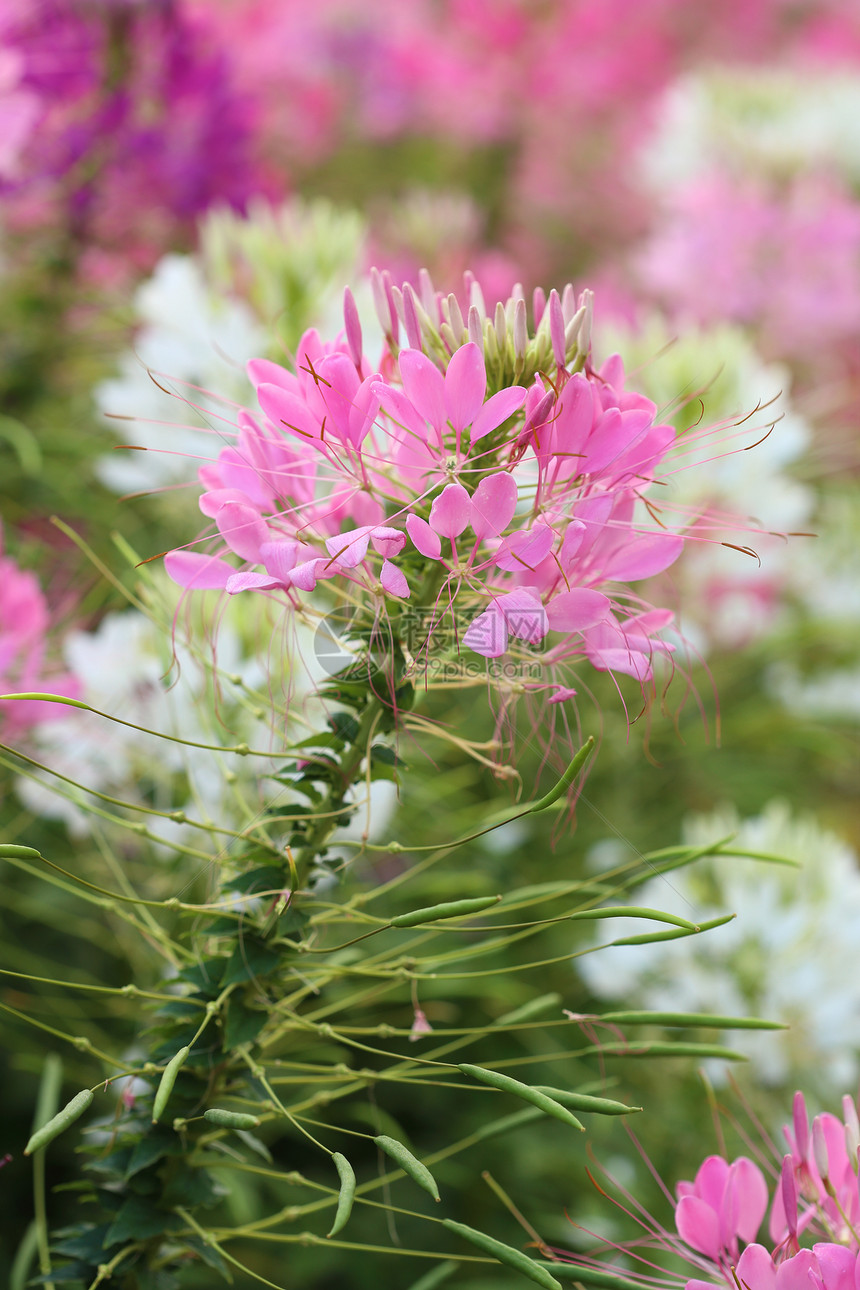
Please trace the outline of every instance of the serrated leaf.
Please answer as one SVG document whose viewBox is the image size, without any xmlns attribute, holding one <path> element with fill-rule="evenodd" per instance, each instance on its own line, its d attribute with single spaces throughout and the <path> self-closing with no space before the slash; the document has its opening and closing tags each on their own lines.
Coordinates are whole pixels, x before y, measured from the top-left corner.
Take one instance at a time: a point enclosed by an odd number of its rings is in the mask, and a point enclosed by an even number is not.
<svg viewBox="0 0 860 1290">
<path fill-rule="evenodd" d="M 231 878 L 225 885 L 230 891 L 245 894 L 251 894 L 260 891 L 280 890 L 284 884 L 285 870 L 272 865 L 259 867 Z"/>
<path fill-rule="evenodd" d="M 127 1179 L 147 1168 L 163 1157 L 182 1154 L 182 1145 L 176 1134 L 171 1130 L 167 1130 L 162 1127 L 153 1127 L 135 1146 L 125 1172 Z"/>
<path fill-rule="evenodd" d="M 246 937 L 239 942 L 227 963 L 221 983 L 222 988 L 230 985 L 265 976 L 280 963 L 280 954 L 262 942 Z"/>
<path fill-rule="evenodd" d="M 195 1167 L 182 1167 L 171 1179 L 163 1191 L 162 1199 L 164 1204 L 169 1206 L 180 1205 L 191 1207 L 198 1206 L 209 1207 L 217 1203 L 228 1192 L 206 1170 Z"/>
<path fill-rule="evenodd" d="M 107 1246 L 129 1241 L 144 1240 L 158 1235 L 177 1226 L 178 1222 L 176 1217 L 156 1207 L 137 1195 L 131 1195 L 124 1201 L 106 1235 Z"/>
<path fill-rule="evenodd" d="M 232 1284 L 233 1278 L 231 1273 L 220 1252 L 197 1236 L 189 1236 L 184 1238 L 185 1244 L 198 1253 L 203 1262 L 215 1270 L 227 1283 Z"/>
<path fill-rule="evenodd" d="M 243 1044 L 254 1042 L 268 1019 L 268 1013 L 260 1010 L 251 1010 L 244 1006 L 241 1001 L 234 998 L 230 1000 L 224 1032 L 223 1048 L 229 1052 Z"/>
<path fill-rule="evenodd" d="M 355 717 L 346 712 L 335 712 L 329 719 L 329 723 L 337 734 L 345 743 L 353 744 L 359 733 L 360 724 Z"/>
<path fill-rule="evenodd" d="M 50 1246 L 52 1252 L 72 1258 L 97 1264 L 103 1260 L 103 1256 L 108 1247 L 106 1237 L 111 1223 L 97 1224 L 83 1230 L 78 1229 L 77 1233 L 52 1242 Z"/>
</svg>

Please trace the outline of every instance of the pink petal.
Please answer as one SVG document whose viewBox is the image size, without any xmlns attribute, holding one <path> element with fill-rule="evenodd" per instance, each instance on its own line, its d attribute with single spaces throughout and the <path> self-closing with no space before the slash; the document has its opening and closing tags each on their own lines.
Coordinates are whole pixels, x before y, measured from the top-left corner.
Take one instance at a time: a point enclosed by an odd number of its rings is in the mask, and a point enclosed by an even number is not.
<svg viewBox="0 0 860 1290">
<path fill-rule="evenodd" d="M 406 529 L 413 544 L 419 552 L 427 558 L 437 560 L 441 557 L 441 540 L 437 533 L 432 530 L 427 522 L 413 514 L 409 514 L 406 520 Z"/>
<path fill-rule="evenodd" d="M 440 432 L 446 421 L 444 379 L 441 372 L 422 352 L 412 349 L 403 349 L 399 356 L 399 365 L 403 387 L 408 398 L 424 419 Z"/>
<path fill-rule="evenodd" d="M 365 558 L 370 540 L 370 528 L 365 526 L 357 529 L 350 530 L 326 539 L 325 544 L 332 558 L 345 568 L 355 568 Z"/>
<path fill-rule="evenodd" d="M 276 578 L 285 583 L 296 564 L 299 550 L 299 543 L 291 538 L 280 541 L 268 542 L 261 545 L 260 552 L 260 559 L 269 575 Z"/>
<path fill-rule="evenodd" d="M 472 423 L 482 407 L 486 390 L 486 373 L 482 351 L 471 341 L 454 352 L 449 362 L 444 380 L 445 405 L 448 420 L 455 431 L 459 432 Z"/>
<path fill-rule="evenodd" d="M 612 608 L 608 597 L 601 593 L 587 588 L 576 588 L 568 592 L 561 593 L 553 598 L 547 606 L 547 611 L 549 626 L 552 630 L 564 632 L 579 632 L 595 625 L 607 616 Z"/>
<path fill-rule="evenodd" d="M 481 540 L 489 535 L 498 536 L 509 524 L 514 514 L 518 498 L 517 484 L 509 473 L 500 473 L 482 478 L 471 499 L 471 527 L 477 539 Z"/>
<path fill-rule="evenodd" d="M 587 532 L 587 527 L 581 520 L 572 520 L 568 526 L 564 534 L 559 554 L 559 558 L 563 571 L 568 572 L 575 556 L 581 548 Z"/>
<path fill-rule="evenodd" d="M 755 1241 L 767 1209 L 767 1184 L 760 1168 L 745 1156 L 740 1156 L 732 1165 L 730 1171 L 730 1186 L 738 1199 L 738 1222 L 735 1229 L 742 1241 Z"/>
<path fill-rule="evenodd" d="M 719 1225 L 717 1215 L 708 1203 L 695 1196 L 685 1196 L 677 1204 L 675 1214 L 675 1222 L 678 1233 L 685 1242 L 695 1250 L 715 1260 L 719 1257 L 720 1252 Z"/>
<path fill-rule="evenodd" d="M 813 1246 L 813 1252 L 817 1260 L 825 1290 L 854 1290 L 854 1276 L 857 1263 L 857 1252 L 840 1245 L 829 1243 L 818 1243 Z"/>
<path fill-rule="evenodd" d="M 737 1277 L 741 1286 L 746 1286 L 751 1290 L 775 1290 L 776 1282 L 776 1270 L 771 1256 L 765 1248 L 759 1244 L 751 1244 L 742 1252 L 736 1268 Z"/>
<path fill-rule="evenodd" d="M 215 517 L 218 528 L 230 548 L 244 560 L 259 561 L 261 544 L 269 540 L 268 528 L 258 513 L 250 507 L 234 502 L 229 502 L 220 508 Z"/>
<path fill-rule="evenodd" d="M 280 579 L 269 575 L 251 572 L 235 573 L 228 580 L 226 584 L 226 591 L 231 595 L 254 589 L 267 590 L 277 588 L 284 585 Z"/>
<path fill-rule="evenodd" d="M 705 1201 L 718 1214 L 721 1205 L 730 1173 L 730 1167 L 728 1163 L 722 1156 L 712 1155 L 707 1157 L 697 1171 L 695 1179 L 695 1194 Z"/>
<path fill-rule="evenodd" d="M 680 556 L 684 543 L 683 538 L 673 534 L 656 533 L 635 535 L 608 558 L 603 568 L 604 577 L 617 581 L 632 581 L 652 576 L 668 568 Z"/>
<path fill-rule="evenodd" d="M 273 384 L 263 384 L 258 387 L 257 393 L 261 408 L 276 428 L 288 430 L 302 438 L 316 442 L 320 441 L 320 424 L 305 402 L 295 394 Z"/>
<path fill-rule="evenodd" d="M 466 489 L 460 483 L 449 483 L 434 500 L 431 507 L 429 522 L 432 529 L 440 535 L 453 539 L 460 535 L 468 525 L 471 517 L 471 499 Z"/>
<path fill-rule="evenodd" d="M 499 391 L 483 404 L 472 422 L 469 441 L 473 445 L 486 435 L 496 429 L 523 405 L 526 398 L 527 391 L 524 387 L 512 386 Z"/>
<path fill-rule="evenodd" d="M 246 364 L 246 371 L 252 384 L 256 388 L 263 384 L 273 384 L 289 390 L 294 390 L 297 384 L 296 377 L 281 365 L 266 359 L 253 359 Z"/>
<path fill-rule="evenodd" d="M 537 523 L 532 528 L 521 530 L 506 537 L 495 557 L 495 562 L 500 569 L 510 572 L 532 571 L 548 554 L 553 544 L 555 534 L 547 524 Z"/>
<path fill-rule="evenodd" d="M 333 571 L 328 561 L 321 557 L 317 557 L 304 562 L 296 566 L 289 575 L 291 585 L 306 591 L 313 591 L 318 579 Z"/>
<path fill-rule="evenodd" d="M 554 452 L 561 456 L 580 456 L 591 431 L 594 417 L 594 396 L 591 384 L 581 373 L 575 373 L 564 387 L 558 403 L 554 429 Z"/>
<path fill-rule="evenodd" d="M 558 704 L 576 696 L 577 691 L 570 687 L 559 686 L 553 695 L 547 700 L 551 704 Z"/>
<path fill-rule="evenodd" d="M 592 664 L 598 671 L 617 672 L 634 677 L 643 683 L 651 679 L 653 673 L 650 660 L 646 655 L 634 650 L 619 648 L 593 648 L 587 645 L 586 654 Z"/>
<path fill-rule="evenodd" d="M 405 576 L 398 567 L 386 559 L 383 563 L 380 575 L 380 581 L 385 591 L 394 596 L 401 598 L 408 598 L 411 593 Z"/>
<path fill-rule="evenodd" d="M 492 658 L 501 657 L 507 650 L 507 627 L 504 614 L 494 601 L 488 609 L 482 612 L 470 625 L 464 635 L 463 642 L 465 646 L 483 657 Z"/>
<path fill-rule="evenodd" d="M 165 570 L 173 582 L 180 586 L 196 590 L 225 588 L 228 580 L 236 571 L 231 565 L 218 557 L 194 552 L 176 550 L 167 553 L 164 560 Z"/>
<path fill-rule="evenodd" d="M 535 644 L 544 638 L 548 629 L 547 613 L 539 597 L 527 588 L 519 588 L 498 598 L 497 603 L 502 610 L 508 633 L 517 638 Z"/>
<path fill-rule="evenodd" d="M 380 526 L 373 529 L 370 534 L 372 545 L 377 552 L 388 559 L 400 553 L 406 542 L 406 535 L 400 530 L 384 526 Z"/>
<path fill-rule="evenodd" d="M 776 1290 L 810 1290 L 810 1272 L 817 1272 L 815 1256 L 810 1249 L 801 1249 L 792 1257 L 783 1260 L 777 1269 L 776 1280 Z"/>
</svg>

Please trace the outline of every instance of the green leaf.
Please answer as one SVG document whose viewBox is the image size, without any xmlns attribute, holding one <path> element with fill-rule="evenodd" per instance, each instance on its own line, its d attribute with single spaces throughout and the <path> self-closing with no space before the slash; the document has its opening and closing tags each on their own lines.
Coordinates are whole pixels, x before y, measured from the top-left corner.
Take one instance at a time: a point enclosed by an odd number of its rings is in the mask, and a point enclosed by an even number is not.
<svg viewBox="0 0 860 1290">
<path fill-rule="evenodd" d="M 270 1152 L 264 1143 L 251 1132 L 244 1130 L 236 1130 L 236 1135 L 244 1142 L 246 1146 L 257 1154 L 269 1164 L 273 1163 L 273 1158 Z"/>
<path fill-rule="evenodd" d="M 353 744 L 360 731 L 360 723 L 350 714 L 346 712 L 335 712 L 328 720 L 335 733 L 346 743 Z"/>
<path fill-rule="evenodd" d="M 206 1264 L 212 1268 L 227 1282 L 232 1284 L 233 1277 L 226 1263 L 217 1249 L 197 1236 L 186 1236 L 183 1241 L 189 1248 L 194 1250 Z"/>
<path fill-rule="evenodd" d="M 126 1179 L 146 1169 L 164 1157 L 183 1154 L 181 1141 L 173 1131 L 156 1125 L 150 1132 L 137 1143 L 133 1150 L 125 1172 Z"/>
<path fill-rule="evenodd" d="M 176 1227 L 179 1221 L 176 1217 L 156 1207 L 137 1195 L 131 1195 L 124 1201 L 106 1235 L 106 1245 L 142 1240 L 159 1235 Z"/>
<path fill-rule="evenodd" d="M 226 1188 L 216 1182 L 213 1176 L 206 1170 L 198 1167 L 184 1166 L 172 1177 L 164 1189 L 162 1199 L 164 1204 L 171 1207 L 178 1205 L 190 1207 L 198 1206 L 209 1207 L 217 1203 L 226 1193 Z"/>
<path fill-rule="evenodd" d="M 267 975 L 277 967 L 280 961 L 280 954 L 262 942 L 246 936 L 237 943 L 233 953 L 227 963 L 221 983 L 222 988 L 228 985 L 235 984 Z"/>
<path fill-rule="evenodd" d="M 224 1031 L 223 1047 L 225 1051 L 233 1050 L 241 1045 L 253 1042 L 260 1032 L 268 1019 L 268 1013 L 264 1010 L 251 1010 L 235 997 L 230 999 Z"/>
<path fill-rule="evenodd" d="M 246 894 L 252 894 L 258 891 L 280 891 L 284 885 L 286 869 L 271 865 L 259 867 L 231 878 L 224 884 L 225 888 L 230 891 Z"/>
</svg>

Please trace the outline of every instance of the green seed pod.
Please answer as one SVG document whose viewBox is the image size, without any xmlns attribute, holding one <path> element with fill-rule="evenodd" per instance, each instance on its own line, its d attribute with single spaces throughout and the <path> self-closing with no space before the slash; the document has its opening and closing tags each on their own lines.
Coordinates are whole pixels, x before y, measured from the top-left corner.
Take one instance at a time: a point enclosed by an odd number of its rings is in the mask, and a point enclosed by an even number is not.
<svg viewBox="0 0 860 1290">
<path fill-rule="evenodd" d="M 327 1234 L 329 1238 L 341 1231 L 349 1219 L 353 1205 L 356 1187 L 356 1178 L 353 1170 L 348 1160 L 340 1153 L 335 1152 L 332 1157 L 340 1179 L 340 1189 L 336 1213 L 331 1229 Z"/>
<path fill-rule="evenodd" d="M 558 783 L 547 794 L 533 802 L 526 808 L 528 813 L 532 813 L 544 810 L 551 806 L 565 793 L 588 760 L 594 748 L 594 737 L 590 736 L 583 746 L 574 757 Z"/>
<path fill-rule="evenodd" d="M 544 1112 L 583 1132 L 585 1127 L 571 1112 L 550 1097 L 534 1088 L 508 1076 L 479 1067 L 466 1064 L 459 1064 L 459 1069 L 464 1073 L 490 1086 L 515 1095 L 537 1107 Z"/>
<path fill-rule="evenodd" d="M 25 846 L 10 844 L 0 844 L 0 858 L 25 859 L 42 859 L 41 854 L 38 850 Z"/>
<path fill-rule="evenodd" d="M 560 1283 L 543 1267 L 525 1254 L 470 1227 L 450 1219 L 444 1219 L 443 1225 L 483 1251 L 491 1255 L 499 1261 L 521 1272 L 546 1290 L 562 1290 Z"/>
<path fill-rule="evenodd" d="M 24 1151 L 24 1155 L 30 1155 L 34 1152 L 46 1146 L 83 1114 L 93 1101 L 93 1091 L 86 1089 L 80 1092 L 50 1120 L 31 1136 Z"/>
<path fill-rule="evenodd" d="M 674 925 L 692 933 L 700 930 L 700 926 L 681 917 L 652 909 L 643 907 L 625 906 L 614 906 L 578 911 L 568 916 L 568 921 L 589 921 L 609 919 L 617 917 L 627 917 L 655 921 Z"/>
<path fill-rule="evenodd" d="M 630 1106 L 614 1100 L 577 1093 L 546 1086 L 535 1086 L 536 1091 L 542 1093 L 563 1105 L 573 1109 L 607 1115 L 626 1115 L 641 1111 L 642 1107 Z"/>
<path fill-rule="evenodd" d="M 416 926 L 425 923 L 460 916 L 465 916 L 481 912 L 499 903 L 501 899 L 500 895 L 487 897 L 466 899 L 441 903 L 396 916 L 391 921 L 391 926 L 400 928 Z"/>
<path fill-rule="evenodd" d="M 158 1122 L 164 1112 L 179 1071 L 189 1055 L 190 1048 L 186 1046 L 180 1049 L 168 1063 L 162 1074 L 153 1104 L 152 1123 Z"/>
<path fill-rule="evenodd" d="M 436 1182 L 429 1170 L 409 1152 L 407 1148 L 393 1138 L 383 1135 L 375 1136 L 374 1141 L 380 1149 L 399 1165 L 408 1176 L 432 1196 L 435 1201 L 440 1202 L 440 1196 Z"/>
<path fill-rule="evenodd" d="M 221 1127 L 235 1129 L 247 1130 L 258 1127 L 260 1123 L 259 1118 L 251 1114 L 231 1111 L 218 1108 L 209 1108 L 204 1113 L 204 1119 L 209 1122 Z"/>
</svg>

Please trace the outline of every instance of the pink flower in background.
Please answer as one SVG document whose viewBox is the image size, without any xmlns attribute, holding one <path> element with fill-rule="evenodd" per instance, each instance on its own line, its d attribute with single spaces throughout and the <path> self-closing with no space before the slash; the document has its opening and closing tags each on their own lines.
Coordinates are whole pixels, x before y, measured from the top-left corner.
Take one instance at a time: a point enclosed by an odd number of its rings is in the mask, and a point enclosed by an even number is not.
<svg viewBox="0 0 860 1290">
<path fill-rule="evenodd" d="M 2 553 L 2 530 L 0 530 L 0 693 L 40 691 L 75 697 L 79 690 L 75 680 L 70 674 L 52 674 L 46 662 L 50 617 L 47 604 L 34 574 L 21 570 L 13 559 Z M 0 704 L 0 728 L 5 740 L 34 724 L 62 714 L 62 709 L 48 703 L 24 701 Z"/>
<path fill-rule="evenodd" d="M 32 233 L 34 220 L 79 242 L 90 241 L 144 267 L 160 249 L 191 232 L 195 218 L 217 200 L 238 208 L 265 184 L 253 157 L 253 106 L 233 88 L 229 51 L 220 45 L 203 17 L 192 18 L 180 0 L 97 1 L 83 6 L 70 0 L 18 0 L 0 14 L 0 79 L 10 125 L 0 162 L 0 215 L 8 228 Z"/>
<path fill-rule="evenodd" d="M 678 316 L 702 322 L 730 320 L 754 327 L 764 353 L 808 361 L 813 349 L 816 357 L 835 347 L 853 343 L 860 329 L 860 205 L 835 182 L 802 175 L 783 190 L 754 179 L 737 179 L 717 172 L 680 191 L 666 217 L 638 256 L 639 277 L 645 292 Z"/>
</svg>

